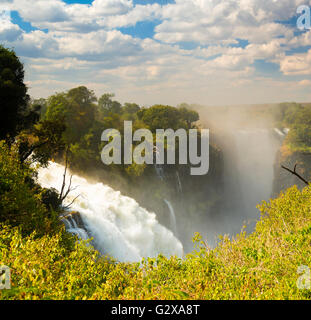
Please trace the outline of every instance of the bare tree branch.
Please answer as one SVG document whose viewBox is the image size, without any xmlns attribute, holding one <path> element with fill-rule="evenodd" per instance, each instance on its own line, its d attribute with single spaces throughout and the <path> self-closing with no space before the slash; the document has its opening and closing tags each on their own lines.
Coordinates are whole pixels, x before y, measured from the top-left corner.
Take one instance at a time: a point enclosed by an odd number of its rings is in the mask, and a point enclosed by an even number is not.
<svg viewBox="0 0 311 320">
<path fill-rule="evenodd" d="M 68 163 L 68 148 L 67 146 L 65 157 L 65 168 L 63 176 L 63 180 L 62 187 L 60 192 L 59 199 L 62 201 L 64 189 L 66 184 L 66 178 Z"/>
<path fill-rule="evenodd" d="M 73 177 L 71 174 L 69 185 L 66 192 L 65 193 L 62 197 L 62 201 L 65 199 L 72 190 L 71 187 L 72 181 L 72 177 Z"/>
<path fill-rule="evenodd" d="M 65 209 L 69 209 L 74 202 L 81 196 L 79 195 L 75 197 L 70 204 L 64 207 Z"/>
<path fill-rule="evenodd" d="M 297 166 L 297 164 L 295 164 L 294 170 L 290 170 L 290 169 L 282 165 L 281 167 L 286 170 L 292 174 L 296 176 L 301 180 L 307 185 L 311 185 L 309 184 L 311 183 L 306 180 L 300 175 L 296 172 Z"/>
<path fill-rule="evenodd" d="M 65 199 L 66 199 L 70 192 L 71 192 L 76 189 L 77 189 L 77 186 L 72 188 L 72 181 L 73 175 L 70 176 L 69 184 L 67 189 L 65 192 L 66 184 L 66 179 L 69 161 L 68 158 L 69 151 L 69 147 L 67 147 L 65 155 L 65 167 L 63 177 L 62 187 L 59 195 L 59 199 L 62 204 Z M 64 209 L 69 209 L 70 207 L 76 200 L 76 199 L 81 196 L 79 195 L 73 199 L 69 205 L 64 206 Z"/>
</svg>

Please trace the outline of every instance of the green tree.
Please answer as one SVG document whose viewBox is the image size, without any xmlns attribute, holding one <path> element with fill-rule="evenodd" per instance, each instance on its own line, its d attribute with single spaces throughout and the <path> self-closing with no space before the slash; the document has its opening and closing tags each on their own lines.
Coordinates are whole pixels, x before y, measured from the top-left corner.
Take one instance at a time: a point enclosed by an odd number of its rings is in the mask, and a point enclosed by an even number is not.
<svg viewBox="0 0 311 320">
<path fill-rule="evenodd" d="M 138 105 L 135 103 L 125 103 L 123 107 L 123 113 L 132 114 L 136 114 L 140 109 L 139 105 Z"/>
<path fill-rule="evenodd" d="M 139 119 L 143 121 L 150 129 L 154 133 L 158 129 L 167 129 L 172 128 L 170 129 L 176 130 L 180 128 L 185 128 L 185 125 L 182 120 L 181 115 L 178 109 L 174 107 L 170 106 L 159 105 L 155 105 L 149 108 L 144 108 L 140 109 L 137 113 Z"/>
<path fill-rule="evenodd" d="M 185 107 L 182 107 L 178 109 L 182 119 L 183 120 L 185 121 L 188 129 L 191 129 L 193 125 L 193 123 L 199 120 L 199 115 L 196 111 L 190 110 Z"/>
<path fill-rule="evenodd" d="M 40 118 L 43 118 L 46 112 L 47 107 L 47 103 L 46 99 L 42 98 L 38 99 L 32 99 L 31 101 L 31 105 L 33 109 L 37 110 L 40 116 Z"/>
<path fill-rule="evenodd" d="M 121 112 L 121 104 L 117 101 L 112 100 L 112 99 L 115 95 L 113 94 L 108 93 L 104 94 L 99 98 L 98 103 L 99 112 L 102 116 L 106 116 L 112 113 L 120 114 Z"/>
<path fill-rule="evenodd" d="M 5 223 L 11 226 L 19 226 L 22 230 L 23 234 L 29 234 L 35 230 L 39 234 L 43 234 L 56 229 L 58 224 L 58 218 L 56 212 L 51 211 L 49 212 L 40 201 L 40 189 L 36 194 L 34 191 L 34 186 L 32 182 L 34 172 L 26 165 L 20 163 L 17 150 L 13 147 L 10 149 L 3 140 L 0 143 L 0 223 Z"/>
<path fill-rule="evenodd" d="M 30 98 L 27 94 L 27 88 L 24 82 L 24 69 L 23 65 L 13 50 L 7 49 L 0 45 L 0 139 L 6 139 L 11 142 L 15 139 L 14 138 L 18 132 L 32 124 L 33 117 L 29 116 L 30 111 L 28 103 Z"/>
<path fill-rule="evenodd" d="M 82 137 L 87 133 L 92 126 L 95 120 L 96 105 L 93 103 L 97 100 L 93 92 L 82 86 L 82 87 L 75 88 L 70 90 L 66 93 L 59 93 L 50 97 L 47 102 L 47 110 L 45 115 L 45 119 L 52 121 L 56 119 L 63 121 L 66 126 L 66 130 L 64 134 L 65 141 L 69 144 L 79 142 Z"/>
<path fill-rule="evenodd" d="M 63 120 L 59 118 L 55 118 L 54 120 L 42 120 L 38 123 L 34 125 L 31 129 L 26 131 L 19 135 L 18 139 L 19 143 L 19 153 L 21 162 L 27 160 L 30 155 L 33 154 L 32 161 L 38 161 L 41 165 L 46 165 L 50 159 L 61 153 L 65 148 L 66 143 L 63 137 L 66 127 Z"/>
<path fill-rule="evenodd" d="M 305 106 L 297 109 L 294 115 L 294 119 L 290 126 L 290 131 L 287 140 L 289 143 L 292 150 L 307 153 L 311 153 L 311 129 L 310 131 L 311 125 L 311 107 Z"/>
</svg>

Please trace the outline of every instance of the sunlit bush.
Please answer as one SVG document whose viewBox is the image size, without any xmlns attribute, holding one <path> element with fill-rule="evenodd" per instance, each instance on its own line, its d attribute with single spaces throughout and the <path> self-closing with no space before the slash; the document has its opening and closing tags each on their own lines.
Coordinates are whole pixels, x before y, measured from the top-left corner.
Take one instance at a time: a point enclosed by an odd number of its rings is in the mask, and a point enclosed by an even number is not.
<svg viewBox="0 0 311 320">
<path fill-rule="evenodd" d="M 302 192 L 293 187 L 276 199 L 268 203 L 264 202 L 259 208 L 262 214 L 254 232 L 248 236 L 244 231 L 233 240 L 223 237 L 215 249 L 210 249 L 201 239 L 200 235 L 195 235 L 195 250 L 183 259 L 173 257 L 169 259 L 162 256 L 133 264 L 119 263 L 105 257 L 100 257 L 98 253 L 91 248 L 77 242 L 73 250 L 64 248 L 63 241 L 64 233 L 37 238 L 33 235 L 23 238 L 18 230 L 3 227 L 0 233 L 0 263 L 12 267 L 12 289 L 0 291 L 1 299 L 310 299 L 311 291 L 307 289 L 301 290 L 297 288 L 297 281 L 300 276 L 297 272 L 298 267 L 302 265 L 311 267 L 311 188 L 305 188 Z"/>
</svg>

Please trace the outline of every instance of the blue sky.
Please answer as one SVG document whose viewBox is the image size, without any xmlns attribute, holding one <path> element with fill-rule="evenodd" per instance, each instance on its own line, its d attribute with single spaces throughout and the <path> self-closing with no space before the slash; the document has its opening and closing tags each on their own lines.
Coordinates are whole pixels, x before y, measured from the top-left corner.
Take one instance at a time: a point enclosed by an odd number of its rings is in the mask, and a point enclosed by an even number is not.
<svg viewBox="0 0 311 320">
<path fill-rule="evenodd" d="M 137 22 L 134 26 L 129 27 L 119 28 L 120 31 L 125 34 L 128 34 L 134 37 L 138 37 L 143 39 L 149 37 L 154 37 L 154 28 L 162 22 L 159 20 L 155 20 L 153 21 L 141 21 Z M 28 22 L 23 20 L 19 15 L 18 11 L 11 12 L 12 17 L 12 21 L 21 27 L 24 31 L 29 32 L 35 30 L 39 29 L 34 27 Z M 153 4 L 157 3 L 161 5 L 165 5 L 169 3 L 174 3 L 174 0 L 134 0 L 133 3 L 135 5 L 140 5 Z M 80 4 L 91 5 L 94 0 L 82 0 L 78 1 L 72 0 L 67 0 L 63 3 L 70 4 Z M 46 28 L 44 31 L 46 32 Z"/>
<path fill-rule="evenodd" d="M 10 20 L 4 19 L 0 26 L 0 43 L 15 50 L 25 64 L 26 78 L 32 97 L 46 97 L 56 92 L 63 91 L 79 85 L 86 85 L 98 95 L 108 92 L 114 92 L 120 101 L 134 101 L 144 105 L 150 105 L 155 103 L 176 104 L 184 101 L 211 105 L 220 104 L 260 103 L 287 101 L 311 101 L 311 45 L 310 30 L 301 31 L 296 27 L 298 5 L 311 5 L 310 0 L 284 0 L 280 1 L 266 0 L 98 0 L 91 1 L 56 0 L 2 0 L 0 10 L 10 10 Z"/>
</svg>

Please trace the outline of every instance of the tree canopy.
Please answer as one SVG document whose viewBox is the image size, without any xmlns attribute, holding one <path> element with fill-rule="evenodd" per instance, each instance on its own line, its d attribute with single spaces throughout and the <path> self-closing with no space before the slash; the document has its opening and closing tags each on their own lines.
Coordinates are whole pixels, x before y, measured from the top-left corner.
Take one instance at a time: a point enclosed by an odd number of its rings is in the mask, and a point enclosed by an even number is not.
<svg viewBox="0 0 311 320">
<path fill-rule="evenodd" d="M 279 106 L 278 112 L 278 116 L 281 122 L 282 126 L 290 129 L 289 133 L 287 137 L 287 142 L 290 148 L 295 151 L 306 153 L 311 153 L 311 132 L 310 128 L 311 124 L 311 105 L 305 105 L 294 103 L 284 103 Z"/>
<path fill-rule="evenodd" d="M 0 124 L 0 139 L 6 139 L 12 141 L 18 132 L 24 128 L 32 124 L 34 120 L 33 115 L 34 115 L 28 107 L 29 97 L 27 93 L 27 88 L 24 82 L 24 69 L 23 65 L 13 50 L 7 49 L 0 45 Z"/>
</svg>

